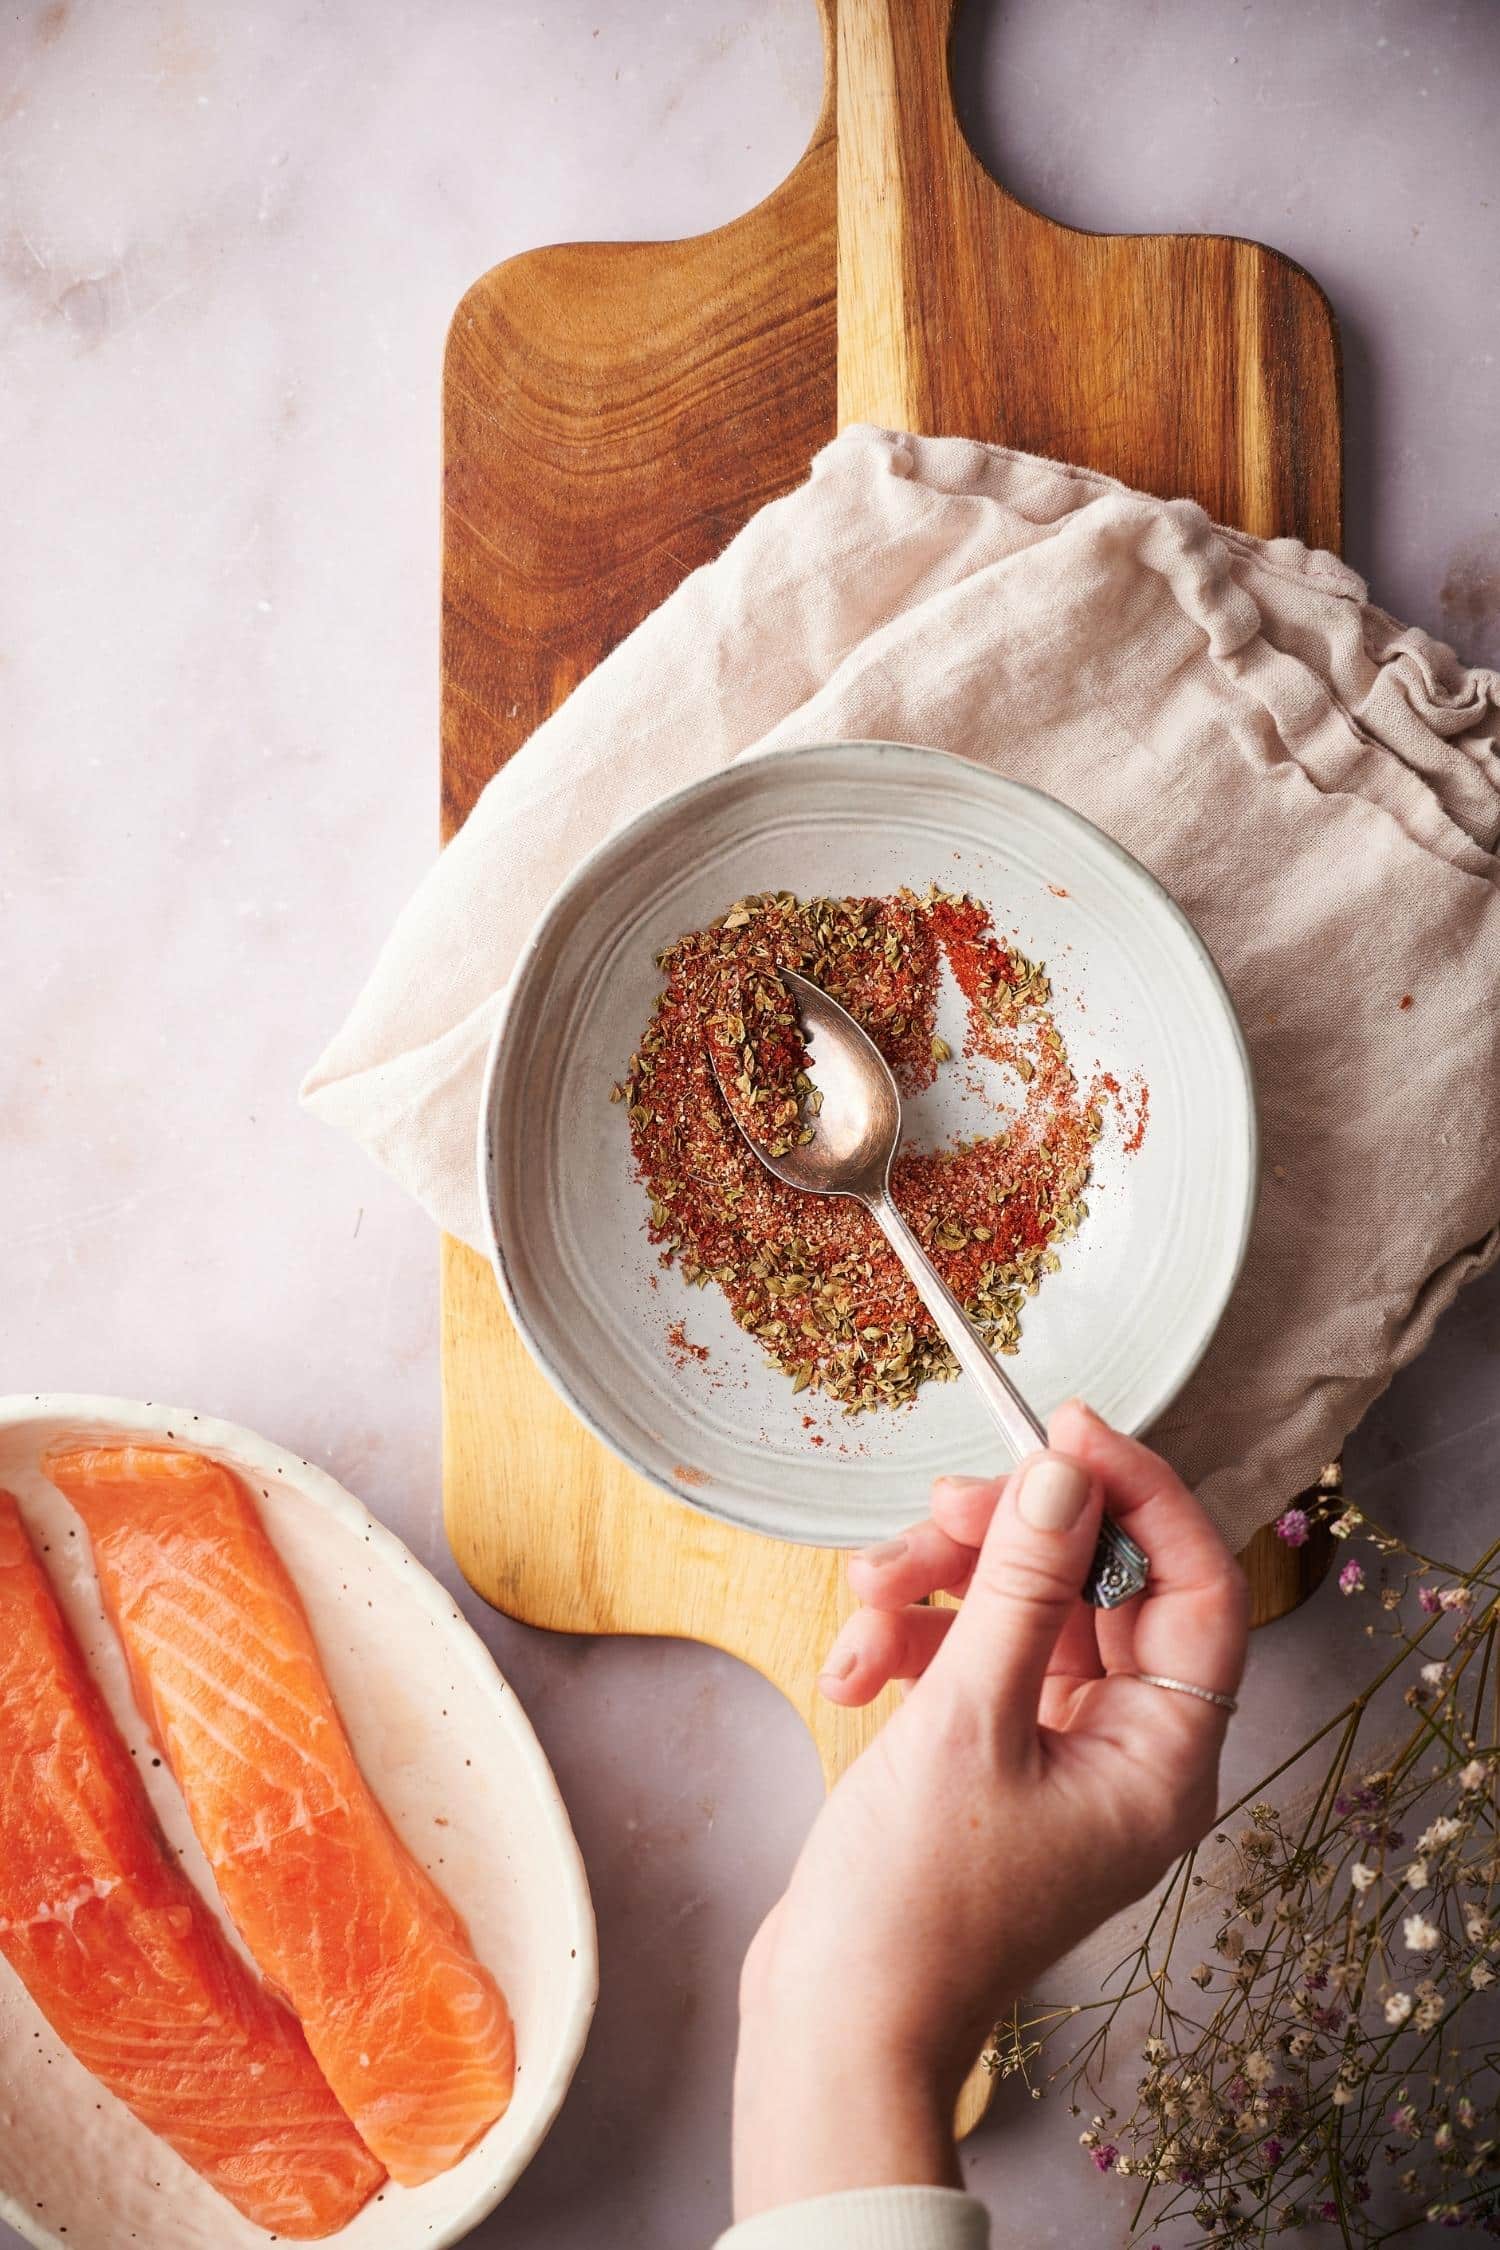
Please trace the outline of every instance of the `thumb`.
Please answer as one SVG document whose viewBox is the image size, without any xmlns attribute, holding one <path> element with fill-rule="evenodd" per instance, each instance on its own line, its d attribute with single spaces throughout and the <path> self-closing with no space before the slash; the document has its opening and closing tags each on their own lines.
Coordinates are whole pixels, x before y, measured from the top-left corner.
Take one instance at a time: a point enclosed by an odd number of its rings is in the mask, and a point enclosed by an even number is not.
<svg viewBox="0 0 1500 2250">
<path fill-rule="evenodd" d="M 1103 1499 L 1088 1470 L 1069 1456 L 1050 1450 L 1032 1455 L 1008 1480 L 987 1530 L 964 1601 L 938 1659 L 951 1686 L 957 1682 L 1023 1731 L 1035 1728 L 1042 1687 L 1058 1637 L 1077 1604 L 1099 1532 Z"/>
</svg>

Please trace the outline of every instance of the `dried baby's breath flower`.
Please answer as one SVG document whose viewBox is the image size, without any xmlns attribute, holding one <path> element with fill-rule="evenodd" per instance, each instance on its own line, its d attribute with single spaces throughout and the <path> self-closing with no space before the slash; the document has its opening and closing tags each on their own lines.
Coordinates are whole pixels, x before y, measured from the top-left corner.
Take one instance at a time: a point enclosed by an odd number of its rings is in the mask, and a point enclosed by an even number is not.
<svg viewBox="0 0 1500 2250">
<path fill-rule="evenodd" d="M 1104 2041 L 1129 2000 L 1152 2011 L 1135 2112 L 1109 2129 L 1114 2174 L 1141 2180 L 1132 2244 L 1171 2235 L 1186 2250 L 1265 2244 L 1279 2227 L 1330 2226 L 1346 2246 L 1424 2239 L 1424 2222 L 1500 2235 L 1496 2174 L 1497 2052 L 1473 2003 L 1500 1987 L 1500 1943 L 1490 1916 L 1500 1882 L 1500 1844 L 1485 1795 L 1500 1768 L 1494 1684 L 1500 1676 L 1500 1541 L 1467 1573 L 1436 1562 L 1335 1499 L 1336 1478 L 1307 1503 L 1308 1531 L 1332 1514 L 1383 1559 L 1368 1635 L 1389 1637 L 1389 1656 L 1324 1734 L 1330 1760 L 1300 1796 L 1281 1804 L 1277 1784 L 1313 1752 L 1309 1743 L 1228 1813 L 1212 1846 L 1174 1871 L 1139 1949 L 1121 1967 L 1126 1999 L 1094 2002 L 1070 2068 L 1074 2086 L 1103 2086 Z M 1358 1759 L 1378 1711 L 1400 1715 L 1403 1690 L 1413 1715 L 1383 1746 L 1379 1768 Z M 1213 1948 L 1189 1973 L 1203 2000 L 1173 1994 L 1178 1934 L 1185 1946 Z M 1363 1589 L 1366 1566 L 1351 1558 L 1342 1575 L 1350 1592 Z M 1452 1637 L 1445 1651 L 1428 1639 L 1448 1621 Z"/>
<path fill-rule="evenodd" d="M 1445 2002 L 1439 1989 L 1428 1980 L 1417 1987 L 1418 2000 L 1413 2017 L 1414 2027 L 1421 2032 L 1431 2030 L 1442 2017 L 1445 2011 Z"/>
</svg>

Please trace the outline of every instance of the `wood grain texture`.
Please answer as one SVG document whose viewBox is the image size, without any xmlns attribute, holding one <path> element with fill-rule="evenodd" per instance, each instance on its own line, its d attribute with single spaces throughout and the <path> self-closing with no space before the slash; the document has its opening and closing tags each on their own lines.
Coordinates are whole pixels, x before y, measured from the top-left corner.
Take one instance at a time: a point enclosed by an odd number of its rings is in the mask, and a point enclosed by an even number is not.
<svg viewBox="0 0 1500 2250">
<path fill-rule="evenodd" d="M 997 186 L 969 147 L 954 110 L 947 66 L 955 0 L 841 0 L 837 23 L 839 416 L 932 434 L 966 434 L 1088 465 L 1149 491 L 1194 498 L 1216 519 L 1261 535 L 1291 534 L 1336 550 L 1341 538 L 1341 367 L 1332 313 L 1318 285 L 1294 262 L 1252 241 L 1205 235 L 1117 236 L 1078 232 L 1035 213 Z"/>
<path fill-rule="evenodd" d="M 810 456 L 850 417 L 987 438 L 1089 464 L 1161 494 L 1189 494 L 1226 522 L 1338 544 L 1340 465 L 1338 352 L 1325 300 L 1300 268 L 1255 244 L 1205 237 L 1105 237 L 1076 233 L 1027 210 L 992 181 L 969 150 L 953 113 L 945 63 L 953 0 L 837 0 L 820 0 L 834 73 L 809 150 L 781 188 L 733 225 L 683 243 L 554 247 L 515 259 L 482 277 L 457 308 L 444 371 L 443 831 L 453 833 L 494 771 L 589 669 L 764 502 L 802 479 Z M 443 1254 L 444 1473 L 448 1531 L 460 1566 L 481 1594 L 516 1617 L 559 1630 L 687 1635 L 733 1651 L 777 1683 L 806 1718 L 831 1781 L 884 1714 L 840 1714 L 814 1696 L 816 1662 L 848 1609 L 840 1555 L 781 1545 L 716 1525 L 638 1480 L 579 1427 L 528 1361 L 480 1259 L 451 1241 Z M 1263 1533 L 1248 1555 L 1259 1619 L 1285 1612 L 1319 1572 Z"/>
<path fill-rule="evenodd" d="M 451 1240 L 445 1245 L 444 1328 L 461 1347 L 455 1357 L 467 1380 L 457 1397 L 450 1379 L 446 1400 L 444 1472 L 455 1553 L 470 1582 L 506 1613 L 566 1631 L 652 1633 L 702 1640 L 739 1656 L 779 1685 L 810 1726 L 829 1786 L 874 1730 L 888 1703 L 872 1713 L 838 1711 L 815 1693 L 816 1659 L 848 1610 L 841 1551 L 797 1547 L 725 1527 L 648 1486 L 584 1430 L 536 1377 L 509 1323 L 498 1333 L 494 1283 L 486 1263 Z"/>
<path fill-rule="evenodd" d="M 450 328 L 444 371 L 444 534 L 442 576 L 442 803 L 444 840 L 460 826 L 485 783 L 575 685 L 695 568 L 713 558 L 756 509 L 804 479 L 811 454 L 835 435 L 836 347 L 832 74 L 822 113 L 800 164 L 765 202 L 724 228 L 682 242 L 553 246 L 494 267 L 464 295 Z"/>
</svg>

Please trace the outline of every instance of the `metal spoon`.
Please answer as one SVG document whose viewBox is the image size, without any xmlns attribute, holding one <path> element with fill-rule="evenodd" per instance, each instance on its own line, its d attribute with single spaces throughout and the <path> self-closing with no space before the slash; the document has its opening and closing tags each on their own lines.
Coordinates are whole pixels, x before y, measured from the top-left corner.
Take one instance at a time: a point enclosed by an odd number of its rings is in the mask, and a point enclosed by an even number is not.
<svg viewBox="0 0 1500 2250">
<path fill-rule="evenodd" d="M 860 1025 L 820 987 L 794 972 L 781 972 L 798 1004 L 809 1053 L 809 1072 L 823 1103 L 811 1119 L 812 1138 L 774 1156 L 752 1138 L 726 1096 L 726 1103 L 748 1145 L 769 1171 L 787 1185 L 810 1194 L 847 1196 L 862 1203 L 880 1227 L 963 1370 L 975 1386 L 1016 1462 L 1048 1443 L 1045 1429 L 1000 1365 L 898 1209 L 890 1193 L 889 1174 L 901 1135 L 901 1102 L 896 1082 L 882 1055 Z M 1145 1587 L 1148 1561 L 1136 1543 L 1106 1518 L 1084 1590 L 1085 1599 L 1102 1609 L 1117 1606 Z"/>
</svg>

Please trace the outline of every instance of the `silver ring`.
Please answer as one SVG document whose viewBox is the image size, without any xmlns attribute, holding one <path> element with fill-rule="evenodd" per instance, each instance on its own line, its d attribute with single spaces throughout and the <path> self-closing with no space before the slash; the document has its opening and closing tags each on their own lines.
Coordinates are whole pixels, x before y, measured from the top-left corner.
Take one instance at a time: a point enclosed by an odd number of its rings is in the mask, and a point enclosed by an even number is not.
<svg viewBox="0 0 1500 2250">
<path fill-rule="evenodd" d="M 1231 1695 L 1168 1677 L 1138 1673 L 1133 1675 L 1143 1682 L 1163 1689 L 1186 1694 L 1232 1713 L 1238 1709 L 1238 1700 Z"/>
</svg>

